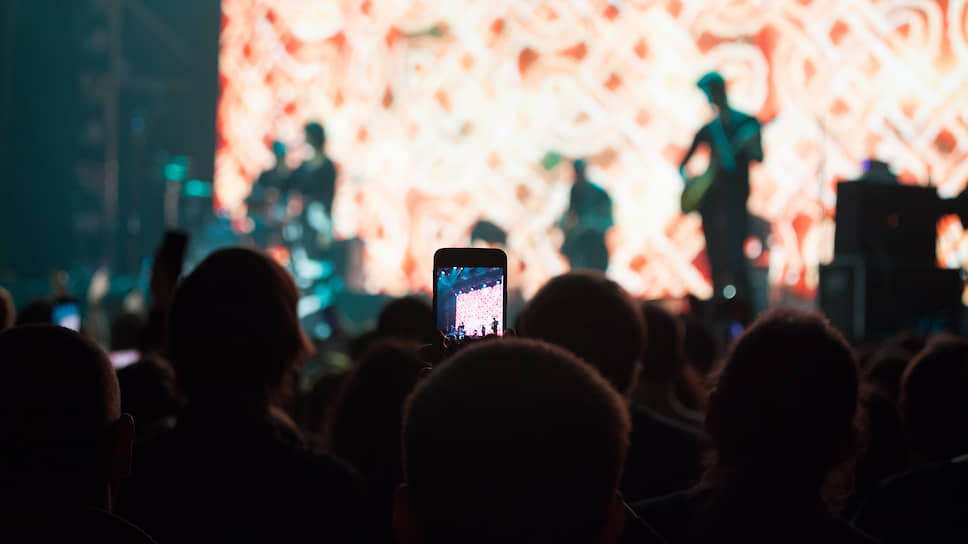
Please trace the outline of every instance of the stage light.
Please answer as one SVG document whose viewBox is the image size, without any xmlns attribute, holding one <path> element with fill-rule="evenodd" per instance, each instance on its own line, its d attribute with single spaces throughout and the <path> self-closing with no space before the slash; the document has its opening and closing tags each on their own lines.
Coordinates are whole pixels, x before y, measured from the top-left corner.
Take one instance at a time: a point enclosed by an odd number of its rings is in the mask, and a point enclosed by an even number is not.
<svg viewBox="0 0 968 544">
<path fill-rule="evenodd" d="M 182 192 L 183 196 L 192 197 L 198 197 L 203 198 L 212 196 L 212 187 L 211 183 L 196 179 L 192 179 L 185 182 L 182 187 Z"/>
<path fill-rule="evenodd" d="M 723 290 L 723 295 L 727 300 L 731 300 L 736 296 L 737 292 L 736 287 L 730 284 L 725 286 Z"/>
<path fill-rule="evenodd" d="M 321 322 L 315 325 L 314 332 L 315 336 L 320 339 L 326 339 L 330 337 L 332 333 L 332 329 L 326 322 Z"/>
<path fill-rule="evenodd" d="M 750 260 L 755 260 L 761 256 L 763 252 L 763 244 L 758 237 L 749 237 L 744 244 L 744 255 Z"/>
<path fill-rule="evenodd" d="M 163 167 L 163 176 L 165 180 L 176 181 L 180 182 L 185 180 L 189 167 L 189 161 L 187 157 L 183 156 L 175 156 Z"/>
<path fill-rule="evenodd" d="M 318 311 L 323 307 L 322 300 L 317 295 L 309 295 L 300 299 L 297 306 L 297 312 L 300 319 L 304 318 Z"/>
</svg>

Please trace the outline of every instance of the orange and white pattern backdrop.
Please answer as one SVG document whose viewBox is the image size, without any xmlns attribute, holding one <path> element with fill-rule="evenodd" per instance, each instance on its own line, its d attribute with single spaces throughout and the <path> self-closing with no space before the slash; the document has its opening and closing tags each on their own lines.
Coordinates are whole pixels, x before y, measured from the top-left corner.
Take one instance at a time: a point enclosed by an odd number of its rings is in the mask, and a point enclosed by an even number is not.
<svg viewBox="0 0 968 544">
<path fill-rule="evenodd" d="M 590 177 L 613 196 L 616 224 L 609 233 L 610 275 L 637 296 L 711 295 L 699 218 L 678 212 L 681 183 L 676 167 L 696 131 L 712 114 L 695 81 L 712 68 L 724 73 L 734 105 L 763 120 L 764 164 L 753 168 L 750 210 L 774 225 L 769 262 L 771 282 L 808 294 L 816 288 L 818 263 L 831 257 L 835 180 L 859 176 L 861 160 L 869 156 L 886 160 L 908 181 L 937 184 L 943 197 L 958 193 L 968 178 L 968 0 L 732 0 L 581 0 L 223 0 L 215 189 L 220 206 L 240 215 L 254 179 L 273 162 L 269 143 L 276 138 L 290 145 L 289 161 L 295 165 L 305 156 L 301 126 L 316 119 L 326 126 L 329 153 L 339 168 L 334 217 L 336 237 L 363 239 L 364 289 L 373 292 L 429 291 L 433 252 L 437 247 L 466 244 L 472 226 L 482 218 L 505 228 L 511 265 L 509 284 L 529 295 L 549 277 L 566 269 L 555 224 L 567 206 L 571 172 L 567 160 L 546 169 L 549 154 L 587 158 Z"/>
</svg>

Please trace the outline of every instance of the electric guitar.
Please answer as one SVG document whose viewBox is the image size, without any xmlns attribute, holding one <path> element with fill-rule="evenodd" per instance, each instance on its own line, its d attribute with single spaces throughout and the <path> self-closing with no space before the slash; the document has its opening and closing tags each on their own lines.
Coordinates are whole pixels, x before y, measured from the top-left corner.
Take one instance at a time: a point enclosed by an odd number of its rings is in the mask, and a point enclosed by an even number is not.
<svg viewBox="0 0 968 544">
<path fill-rule="evenodd" d="M 680 200 L 680 206 L 683 213 L 688 214 L 699 210 L 707 193 L 723 169 L 722 161 L 719 154 L 714 149 L 710 157 L 710 162 L 706 171 L 697 176 L 685 179 L 685 184 Z M 742 124 L 731 139 L 727 140 L 723 131 L 722 124 L 717 121 L 714 125 L 713 130 L 718 130 L 724 142 L 726 141 L 732 155 L 736 156 L 756 141 L 760 133 L 760 126 L 754 119 Z"/>
</svg>

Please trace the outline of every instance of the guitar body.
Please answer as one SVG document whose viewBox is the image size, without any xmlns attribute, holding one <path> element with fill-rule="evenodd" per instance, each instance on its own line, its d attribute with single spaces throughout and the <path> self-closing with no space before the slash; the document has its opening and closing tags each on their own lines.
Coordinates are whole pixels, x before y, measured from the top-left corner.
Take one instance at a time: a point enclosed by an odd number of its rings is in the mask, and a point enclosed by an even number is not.
<svg viewBox="0 0 968 544">
<path fill-rule="evenodd" d="M 706 194 L 712 185 L 716 177 L 717 169 L 711 166 L 702 175 L 687 179 L 680 199 L 680 205 L 682 212 L 686 214 L 698 211 L 703 201 Z"/>
<path fill-rule="evenodd" d="M 686 179 L 680 201 L 680 209 L 686 214 L 699 211 L 704 199 L 722 169 L 722 163 L 718 153 L 714 150 L 711 154 L 709 166 L 703 174 Z M 740 153 L 752 143 L 758 142 L 760 128 L 758 123 L 753 122 L 740 127 L 732 140 L 727 140 L 724 146 L 731 150 L 734 155 Z M 722 135 L 722 125 L 715 125 Z M 726 140 L 725 133 L 721 139 Z"/>
</svg>

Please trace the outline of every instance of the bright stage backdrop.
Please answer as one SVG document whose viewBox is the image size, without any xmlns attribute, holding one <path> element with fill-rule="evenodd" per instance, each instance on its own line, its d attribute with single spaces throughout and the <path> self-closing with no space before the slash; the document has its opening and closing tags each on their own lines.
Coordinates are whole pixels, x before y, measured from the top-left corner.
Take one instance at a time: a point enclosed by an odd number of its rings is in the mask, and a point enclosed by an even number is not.
<svg viewBox="0 0 968 544">
<path fill-rule="evenodd" d="M 252 182 L 272 161 L 269 143 L 276 138 L 290 145 L 293 166 L 305 156 L 301 128 L 307 120 L 320 120 L 327 128 L 329 153 L 339 166 L 335 211 L 336 236 L 364 240 L 364 287 L 371 292 L 429 291 L 433 251 L 440 246 L 465 245 L 475 222 L 488 219 L 508 231 L 509 285 L 529 295 L 546 279 L 567 269 L 558 251 L 562 235 L 553 227 L 567 206 L 570 177 L 568 158 L 587 157 L 590 177 L 610 192 L 615 202 L 616 226 L 609 232 L 610 275 L 637 296 L 710 295 L 699 217 L 678 212 L 681 183 L 676 168 L 694 133 L 712 114 L 695 81 L 709 69 L 722 71 L 735 105 L 762 120 L 765 163 L 753 170 L 750 210 L 773 225 L 768 261 L 771 282 L 809 295 L 816 287 L 818 262 L 831 258 L 835 180 L 856 177 L 865 156 L 887 159 L 908 181 L 937 184 L 943 197 L 959 193 L 968 177 L 968 1 L 878 0 L 643 1 L 417 0 L 223 0 L 215 189 L 220 205 L 239 215 Z M 960 225 L 945 224 L 946 263 L 968 250 Z"/>
</svg>

